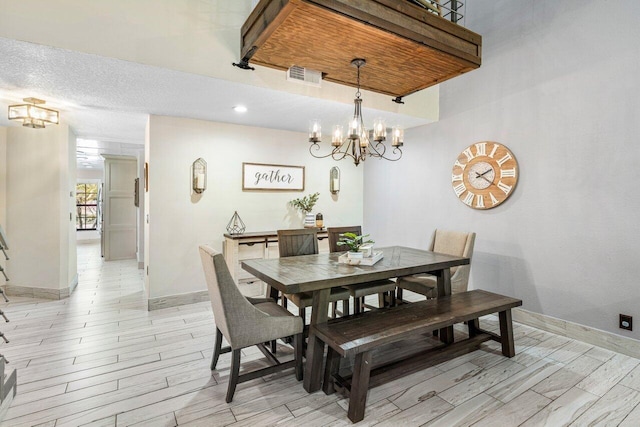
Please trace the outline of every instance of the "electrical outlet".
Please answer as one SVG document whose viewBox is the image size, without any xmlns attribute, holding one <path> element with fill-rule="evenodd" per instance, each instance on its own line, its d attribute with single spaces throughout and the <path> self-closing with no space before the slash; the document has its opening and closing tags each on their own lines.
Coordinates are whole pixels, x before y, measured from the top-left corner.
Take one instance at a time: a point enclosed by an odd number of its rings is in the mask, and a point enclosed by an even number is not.
<svg viewBox="0 0 640 427">
<path fill-rule="evenodd" d="M 627 330 L 632 331 L 632 316 L 628 315 L 620 314 L 619 317 L 619 328 Z"/>
</svg>

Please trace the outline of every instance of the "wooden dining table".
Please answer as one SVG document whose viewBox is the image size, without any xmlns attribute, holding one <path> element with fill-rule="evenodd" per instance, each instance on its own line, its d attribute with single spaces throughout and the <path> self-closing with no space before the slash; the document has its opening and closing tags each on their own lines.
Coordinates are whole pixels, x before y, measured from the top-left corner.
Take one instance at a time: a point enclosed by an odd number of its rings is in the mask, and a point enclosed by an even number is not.
<svg viewBox="0 0 640 427">
<path fill-rule="evenodd" d="M 439 298 L 451 294 L 451 267 L 470 264 L 469 258 L 454 256 L 423 250 L 400 246 L 375 248 L 375 252 L 382 252 L 384 257 L 373 266 L 341 264 L 338 259 L 341 253 L 327 253 L 281 258 L 244 260 L 241 267 L 266 283 L 274 289 L 283 293 L 312 293 L 312 308 L 310 324 L 319 324 L 328 321 L 329 296 L 331 288 L 421 273 L 428 273 L 437 277 L 437 290 Z M 324 343 L 315 336 L 312 329 L 308 339 L 304 377 L 304 387 L 309 393 L 321 389 L 323 370 Z M 440 340 L 447 344 L 453 342 L 453 327 L 440 330 Z"/>
</svg>

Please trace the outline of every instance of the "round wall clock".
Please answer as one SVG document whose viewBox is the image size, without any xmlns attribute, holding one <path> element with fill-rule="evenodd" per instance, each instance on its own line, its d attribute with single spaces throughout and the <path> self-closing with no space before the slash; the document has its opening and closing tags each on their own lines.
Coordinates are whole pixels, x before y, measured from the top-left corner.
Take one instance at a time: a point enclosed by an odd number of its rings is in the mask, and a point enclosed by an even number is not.
<svg viewBox="0 0 640 427">
<path fill-rule="evenodd" d="M 519 175 L 518 165 L 514 155 L 508 148 L 496 142 L 485 141 L 471 145 L 462 151 L 455 162 L 452 171 L 452 185 L 455 195 L 468 206 L 475 209 L 491 209 L 503 203 L 513 192 L 517 183 Z"/>
</svg>

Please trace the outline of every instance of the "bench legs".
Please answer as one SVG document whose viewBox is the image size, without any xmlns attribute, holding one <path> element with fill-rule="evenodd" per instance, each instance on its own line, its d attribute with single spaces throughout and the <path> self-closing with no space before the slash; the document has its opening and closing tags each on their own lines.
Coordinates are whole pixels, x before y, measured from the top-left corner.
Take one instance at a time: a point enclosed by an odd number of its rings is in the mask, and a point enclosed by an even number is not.
<svg viewBox="0 0 640 427">
<path fill-rule="evenodd" d="M 371 351 L 365 351 L 356 355 L 351 382 L 349 397 L 348 418 L 354 423 L 363 420 L 365 411 L 367 395 L 369 387 L 370 372 L 371 366 Z M 329 346 L 325 369 L 323 387 L 324 394 L 330 394 L 334 392 L 334 377 L 339 371 L 341 356 Z"/>
<path fill-rule="evenodd" d="M 513 330 L 511 310 L 510 309 L 498 313 L 499 317 L 500 331 L 500 337 L 499 337 L 502 347 L 502 354 L 507 357 L 515 357 L 515 345 L 513 335 Z M 486 332 L 479 328 L 479 321 L 477 318 L 467 321 L 469 338 L 474 337 L 481 333 Z M 494 339 L 498 339 L 496 335 Z"/>
<path fill-rule="evenodd" d="M 499 311 L 500 334 L 501 338 L 502 350 L 502 354 L 507 357 L 515 357 L 515 347 L 513 334 L 513 330 L 511 309 L 500 312 Z"/>
<path fill-rule="evenodd" d="M 371 365 L 371 351 L 365 351 L 356 355 L 351 382 L 351 386 L 349 398 L 348 417 L 354 423 L 362 420 L 364 416 L 369 385 Z M 515 356 L 515 346 L 514 342 L 511 310 L 509 309 L 498 313 L 500 326 L 500 341 L 502 345 L 502 352 L 504 356 L 509 357 Z M 334 382 L 334 375 L 338 374 L 341 358 L 342 357 L 329 345 L 324 373 L 323 390 L 326 394 L 330 394 L 335 391 Z M 468 321 L 469 335 L 470 338 L 485 332 L 479 328 L 479 321 L 477 318 Z M 439 329 L 441 334 L 449 328 Z M 319 344 L 325 344 L 320 340 L 315 338 Z"/>
<path fill-rule="evenodd" d="M 468 330 L 468 334 L 470 338 L 477 336 L 480 332 L 479 324 L 479 320 L 480 319 L 477 318 L 470 320 L 467 322 Z"/>
<path fill-rule="evenodd" d="M 356 355 L 353 375 L 352 377 L 348 411 L 348 417 L 353 423 L 361 421 L 364 417 L 367 394 L 369 386 L 370 371 L 371 365 L 371 351 L 366 351 Z"/>
<path fill-rule="evenodd" d="M 340 364 L 341 356 L 334 350 L 330 347 L 328 347 L 323 383 L 322 387 L 325 394 L 329 395 L 335 392 L 334 381 L 334 375 L 338 373 Z"/>
</svg>

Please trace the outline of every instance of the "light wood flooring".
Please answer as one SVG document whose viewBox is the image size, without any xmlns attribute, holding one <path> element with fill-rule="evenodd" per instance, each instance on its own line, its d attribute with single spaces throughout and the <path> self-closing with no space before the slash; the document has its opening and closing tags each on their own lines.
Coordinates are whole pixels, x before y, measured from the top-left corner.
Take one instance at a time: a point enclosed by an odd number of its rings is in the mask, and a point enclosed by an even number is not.
<svg viewBox="0 0 640 427">
<path fill-rule="evenodd" d="M 350 425 L 346 415 L 347 401 L 336 395 L 308 394 L 290 371 L 240 384 L 232 404 L 225 403 L 230 354 L 223 355 L 213 376 L 209 370 L 214 334 L 213 316 L 208 302 L 148 312 L 142 284 L 142 273 L 134 260 L 103 263 L 97 245 L 78 245 L 79 286 L 69 299 L 56 301 L 15 298 L 2 306 L 12 322 L 0 325 L 11 342 L 0 347 L 18 373 L 18 392 L 0 426 L 227 426 L 323 426 Z M 378 387 L 369 391 L 366 418 L 357 425 L 496 426 L 574 426 L 601 425 L 640 426 L 640 360 L 522 325 L 515 324 L 517 356 L 509 360 L 501 355 L 497 343 L 485 343 L 479 350 Z M 244 350 L 243 360 L 254 367 L 263 362 L 256 347 Z M 496 329 L 496 318 L 482 318 L 482 327 Z"/>
</svg>

